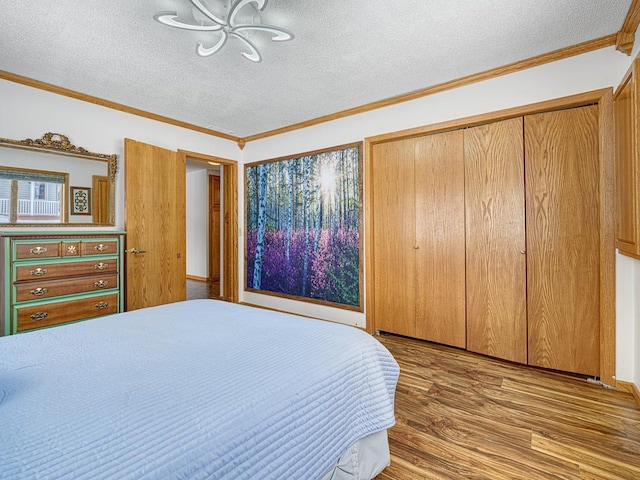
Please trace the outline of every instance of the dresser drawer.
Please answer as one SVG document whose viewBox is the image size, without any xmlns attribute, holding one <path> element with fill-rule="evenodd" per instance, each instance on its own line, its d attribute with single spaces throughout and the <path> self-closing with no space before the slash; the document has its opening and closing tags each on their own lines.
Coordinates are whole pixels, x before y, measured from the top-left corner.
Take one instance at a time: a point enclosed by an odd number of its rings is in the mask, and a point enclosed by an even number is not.
<svg viewBox="0 0 640 480">
<path fill-rule="evenodd" d="M 80 254 L 80 241 L 71 242 L 63 241 L 61 248 L 61 253 L 63 257 L 78 257 Z"/>
<path fill-rule="evenodd" d="M 117 258 L 105 259 L 90 261 L 59 263 L 48 263 L 16 266 L 16 282 L 31 281 L 39 278 L 44 279 L 63 278 L 73 276 L 80 276 L 100 273 L 104 274 L 117 272 L 118 262 Z"/>
<path fill-rule="evenodd" d="M 82 256 L 92 255 L 96 255 L 115 254 L 118 252 L 118 245 L 117 241 L 82 241 Z"/>
<path fill-rule="evenodd" d="M 116 274 L 110 275 L 101 275 L 86 277 L 75 279 L 53 280 L 43 280 L 16 285 L 16 296 L 15 301 L 20 302 L 60 296 L 109 289 L 116 289 L 118 286 L 118 278 Z"/>
<path fill-rule="evenodd" d="M 17 331 L 20 332 L 99 316 L 115 313 L 118 311 L 118 294 L 111 294 L 80 299 L 76 300 L 16 308 L 17 317 Z"/>
<path fill-rule="evenodd" d="M 52 242 L 42 241 L 44 242 L 32 243 L 34 242 L 26 243 L 16 243 L 15 248 L 15 259 L 24 259 L 45 258 L 60 257 L 60 242 Z"/>
</svg>

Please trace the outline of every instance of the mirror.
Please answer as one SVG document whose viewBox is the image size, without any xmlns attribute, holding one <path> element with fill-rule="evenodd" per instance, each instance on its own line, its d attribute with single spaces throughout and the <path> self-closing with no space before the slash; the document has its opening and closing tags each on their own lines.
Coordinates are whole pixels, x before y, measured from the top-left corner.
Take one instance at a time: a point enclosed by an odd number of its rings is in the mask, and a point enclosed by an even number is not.
<svg viewBox="0 0 640 480">
<path fill-rule="evenodd" d="M 0 226 L 59 226 L 63 225 L 84 226 L 113 226 L 115 222 L 115 177 L 117 170 L 117 155 L 94 153 L 71 144 L 67 136 L 49 132 L 39 139 L 15 140 L 0 138 Z"/>
</svg>

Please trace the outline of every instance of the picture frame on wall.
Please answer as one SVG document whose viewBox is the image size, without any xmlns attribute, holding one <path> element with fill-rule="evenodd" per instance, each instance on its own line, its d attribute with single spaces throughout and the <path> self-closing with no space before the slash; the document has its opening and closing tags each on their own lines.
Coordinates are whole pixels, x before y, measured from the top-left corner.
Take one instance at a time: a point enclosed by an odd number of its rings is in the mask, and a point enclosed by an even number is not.
<svg viewBox="0 0 640 480">
<path fill-rule="evenodd" d="M 362 143 L 358 142 L 290 156 L 245 164 L 245 219 L 246 223 L 245 250 L 245 291 L 277 296 L 362 312 L 362 257 L 361 253 L 362 175 Z"/>
<path fill-rule="evenodd" d="M 70 215 L 91 215 L 91 187 L 84 187 L 70 186 Z"/>
</svg>

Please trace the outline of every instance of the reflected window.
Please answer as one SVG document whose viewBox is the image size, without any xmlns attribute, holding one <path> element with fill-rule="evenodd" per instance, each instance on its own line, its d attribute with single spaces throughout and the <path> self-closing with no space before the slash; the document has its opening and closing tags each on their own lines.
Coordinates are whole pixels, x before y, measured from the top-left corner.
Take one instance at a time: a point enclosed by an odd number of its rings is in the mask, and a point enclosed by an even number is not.
<svg viewBox="0 0 640 480">
<path fill-rule="evenodd" d="M 58 223 L 66 221 L 64 205 L 64 194 L 68 175 L 65 173 L 3 167 L 0 167 L 0 223 Z"/>
</svg>

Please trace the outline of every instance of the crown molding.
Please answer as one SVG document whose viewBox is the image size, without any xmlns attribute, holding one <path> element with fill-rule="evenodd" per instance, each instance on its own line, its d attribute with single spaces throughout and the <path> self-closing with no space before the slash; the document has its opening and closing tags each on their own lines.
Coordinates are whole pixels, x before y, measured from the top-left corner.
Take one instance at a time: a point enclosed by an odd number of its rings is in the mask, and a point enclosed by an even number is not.
<svg viewBox="0 0 640 480">
<path fill-rule="evenodd" d="M 30 78 L 2 70 L 0 70 L 0 79 L 2 79 L 36 88 L 79 100 L 142 117 L 210 135 L 236 142 L 240 141 L 240 138 L 195 125 L 171 118 L 146 111 L 86 94 L 62 87 Z"/>
<path fill-rule="evenodd" d="M 370 111 L 402 103 L 460 87 L 487 80 L 607 47 L 617 45 L 621 32 L 557 50 L 460 78 L 401 95 L 352 108 L 291 125 L 245 137 L 237 137 L 121 104 L 5 71 L 0 70 L 0 78 L 98 105 L 206 134 L 235 142 L 241 150 L 249 142 L 270 137 Z M 625 24 L 630 29 L 640 21 L 640 0 L 633 0 Z"/>
<path fill-rule="evenodd" d="M 616 44 L 616 34 L 607 36 L 543 54 L 495 68 L 449 81 L 402 95 L 356 107 L 270 131 L 250 136 L 244 138 L 245 142 L 253 141 L 277 135 L 362 113 L 390 106 L 479 82 L 509 74 L 555 61 L 612 46 Z"/>
<path fill-rule="evenodd" d="M 631 55 L 635 39 L 635 33 L 640 23 L 640 0 L 633 0 L 623 24 L 616 36 L 616 49 L 628 55 Z"/>
</svg>

